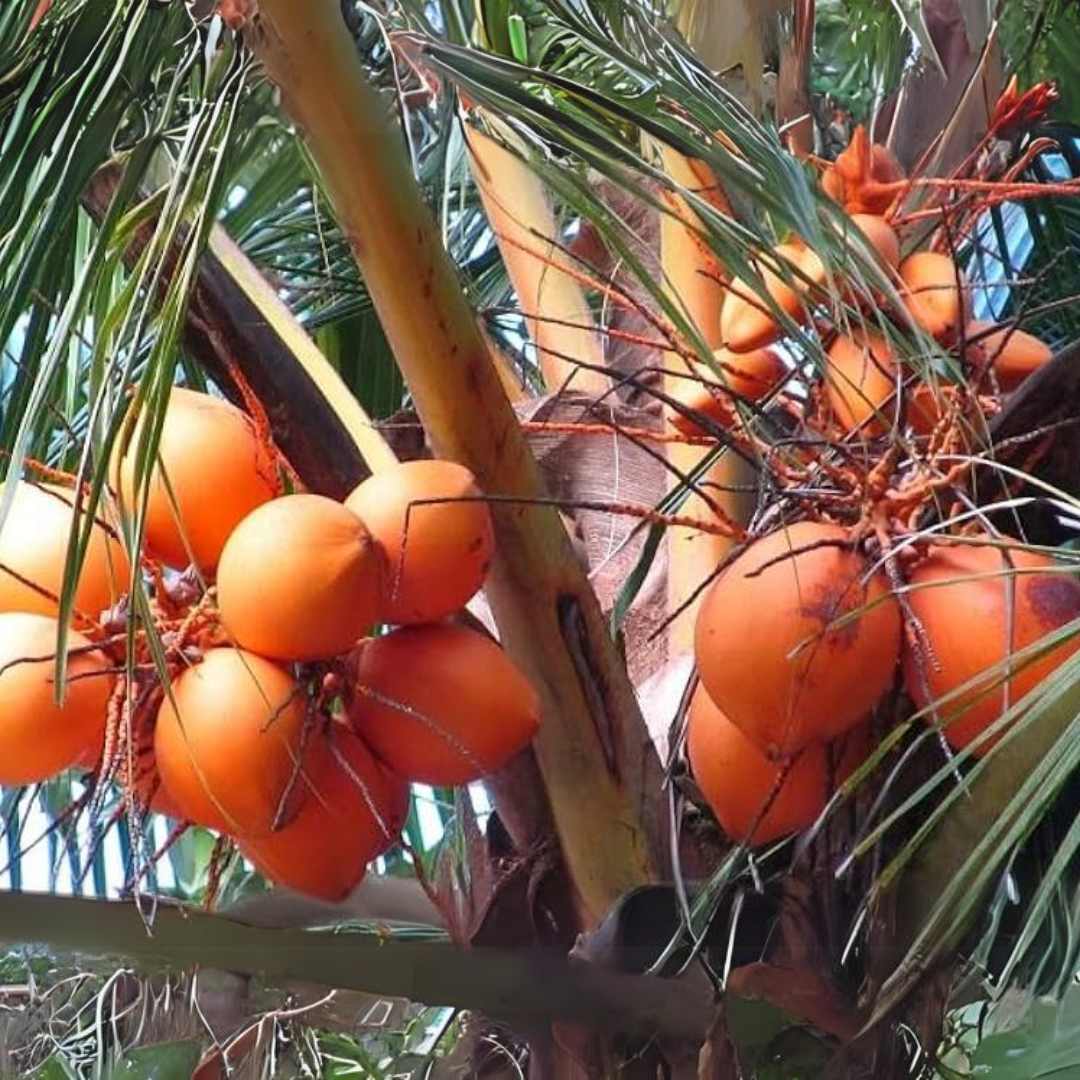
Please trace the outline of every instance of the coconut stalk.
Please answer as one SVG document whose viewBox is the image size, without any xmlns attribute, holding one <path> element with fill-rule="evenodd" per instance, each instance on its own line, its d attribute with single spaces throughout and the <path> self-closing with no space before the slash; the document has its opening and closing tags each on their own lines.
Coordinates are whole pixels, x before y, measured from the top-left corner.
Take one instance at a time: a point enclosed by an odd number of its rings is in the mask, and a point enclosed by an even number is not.
<svg viewBox="0 0 1080 1080">
<path fill-rule="evenodd" d="M 552 393 L 567 387 L 597 397 L 609 390 L 611 381 L 601 371 L 604 362 L 603 347 L 590 306 L 577 278 L 566 272 L 568 258 L 558 245 L 559 227 L 542 183 L 518 155 L 474 125 L 465 123 L 464 131 L 471 169 L 532 341 L 545 384 Z M 474 109 L 487 127 L 504 135 L 493 118 Z"/>
<path fill-rule="evenodd" d="M 749 107 L 760 110 L 763 95 L 764 39 L 768 25 L 792 0 L 675 0 L 671 12 L 674 24 L 703 63 L 718 72 L 740 65 Z M 674 198 L 675 215 L 664 214 L 661 227 L 661 262 L 667 286 L 710 349 L 721 346 L 719 320 L 723 289 L 715 279 L 723 269 L 693 230 L 701 223 L 683 199 Z M 669 653 L 673 656 L 692 648 L 697 602 L 689 600 L 731 547 L 731 540 L 696 534 L 689 530 L 669 530 L 669 610 L 682 612 L 669 627 Z M 710 485 L 711 500 L 734 521 L 745 524 L 753 507 L 750 496 L 736 489 L 750 487 L 754 478 L 750 464 L 727 452 L 699 479 L 699 485 Z M 671 179 L 709 201 L 724 214 L 731 211 L 716 177 L 703 163 L 689 160 L 669 147 L 661 147 L 663 166 Z M 699 467 L 705 454 L 700 448 L 671 446 L 668 460 L 684 475 Z M 686 512 L 708 519 L 713 512 L 698 496 L 690 496 Z M 664 365 L 673 370 L 685 369 L 685 361 L 669 354 Z M 667 376 L 664 389 L 670 394 L 677 387 L 677 381 Z"/>
<path fill-rule="evenodd" d="M 769 31 L 769 25 L 779 13 L 791 7 L 792 0 L 672 0 L 669 10 L 673 23 L 704 65 L 714 72 L 728 73 L 737 66 L 741 69 L 741 80 L 750 99 L 747 103 L 754 111 L 760 111 L 764 93 L 765 42 Z"/>
<path fill-rule="evenodd" d="M 499 548 L 486 591 L 505 647 L 530 678 L 541 700 L 542 727 L 534 745 L 567 866 L 578 891 L 582 923 L 593 925 L 622 893 L 655 876 L 661 827 L 647 820 L 649 798 L 658 788 L 658 764 L 628 680 L 620 664 L 597 603 L 554 508 L 535 502 L 545 496 L 541 478 L 451 263 L 413 177 L 401 137 L 366 78 L 336 0 L 317 0 L 300 6 L 289 0 L 263 0 L 249 38 L 280 91 L 285 109 L 302 128 L 435 452 L 469 467 L 490 496 Z"/>
<path fill-rule="evenodd" d="M 259 270 L 219 225 L 211 233 L 200 279 L 208 291 L 203 303 L 228 304 L 231 299 L 258 312 L 260 320 L 246 331 L 271 335 L 280 341 L 291 360 L 313 385 L 313 396 L 322 401 L 354 445 L 369 472 L 376 472 L 395 464 L 396 457 L 379 430 L 289 308 Z M 271 383 L 276 373 L 268 370 L 263 378 Z M 279 399 L 273 404 L 286 409 L 290 403 Z M 272 423 L 276 411 L 273 405 L 269 411 Z M 278 427 L 288 426 L 282 414 Z"/>
<path fill-rule="evenodd" d="M 720 311 L 724 296 L 723 269 L 700 236 L 700 219 L 681 197 L 673 196 L 670 213 L 661 214 L 660 247 L 665 286 L 710 349 L 721 346 Z M 689 651 L 693 645 L 694 624 L 699 601 L 691 599 L 731 547 L 731 539 L 676 526 L 667 531 L 669 611 L 680 613 L 669 626 L 669 655 L 674 656 Z M 749 468 L 738 456 L 728 453 L 719 458 L 699 479 L 700 485 L 712 485 L 708 495 L 735 521 L 744 521 L 750 509 L 746 496 L 726 489 L 748 484 Z M 661 153 L 665 173 L 681 187 L 713 203 L 722 213 L 731 211 L 715 177 L 704 163 L 689 160 L 671 147 L 662 146 Z M 680 484 L 679 476 L 693 475 L 709 452 L 707 448 L 671 443 L 667 455 L 676 472 L 671 475 L 674 487 Z M 675 396 L 686 383 L 676 373 L 686 371 L 686 361 L 675 352 L 667 352 L 664 361 L 664 391 Z M 691 492 L 682 512 L 708 521 L 713 509 L 697 492 Z"/>
</svg>

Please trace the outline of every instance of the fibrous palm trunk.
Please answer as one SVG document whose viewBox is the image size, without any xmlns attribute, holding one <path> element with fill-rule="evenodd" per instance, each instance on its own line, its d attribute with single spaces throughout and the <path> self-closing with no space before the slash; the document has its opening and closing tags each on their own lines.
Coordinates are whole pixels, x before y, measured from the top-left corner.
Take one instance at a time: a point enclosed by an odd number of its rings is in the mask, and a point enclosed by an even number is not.
<svg viewBox="0 0 1080 1080">
<path fill-rule="evenodd" d="M 535 747 L 565 860 L 578 895 L 583 926 L 594 923 L 622 893 L 657 874 L 659 829 L 650 837 L 646 813 L 657 777 L 655 757 L 627 677 L 620 664 L 598 606 L 555 510 L 535 502 L 544 495 L 540 477 L 452 266 L 414 180 L 399 135 L 365 77 L 336 0 L 297 5 L 287 0 L 263 0 L 250 39 L 282 93 L 284 106 L 302 128 L 351 245 L 378 314 L 435 451 L 470 467 L 493 502 L 499 548 L 487 594 L 505 646 L 529 675 L 541 699 L 543 722 Z"/>
</svg>

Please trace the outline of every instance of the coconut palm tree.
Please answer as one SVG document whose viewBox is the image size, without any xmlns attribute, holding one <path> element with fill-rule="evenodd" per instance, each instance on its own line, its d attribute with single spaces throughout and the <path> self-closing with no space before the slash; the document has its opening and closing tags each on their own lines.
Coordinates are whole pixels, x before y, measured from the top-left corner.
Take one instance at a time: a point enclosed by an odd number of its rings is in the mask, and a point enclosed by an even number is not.
<svg viewBox="0 0 1080 1080">
<path fill-rule="evenodd" d="M 45 1075 L 221 1074 L 238 1061 L 273 1075 L 529 1072 L 538 1076 L 1037 1076 L 1080 1066 L 1074 1006 L 1076 662 L 1069 555 L 1077 514 L 1074 366 L 1075 102 L 1041 81 L 1067 71 L 1080 27 L 1067 5 L 831 2 L 521 3 L 359 5 L 351 2 L 15 0 L 0 9 L 0 452 L 0 522 L 12 522 L 17 479 L 66 484 L 91 513 L 73 515 L 57 605 L 56 695 L 78 684 L 62 660 L 82 618 L 75 591 L 99 513 L 108 516 L 132 410 L 150 434 L 132 444 L 141 496 L 116 528 L 128 552 L 144 550 L 148 480 L 174 384 L 231 399 L 289 467 L 289 484 L 336 499 L 404 459 L 451 458 L 473 473 L 494 520 L 497 553 L 483 593 L 459 619 L 494 636 L 535 690 L 541 722 L 533 744 L 472 788 L 414 787 L 402 846 L 384 854 L 345 903 L 325 905 L 276 889 L 214 831 L 144 812 L 108 738 L 94 763 L 37 786 L 2 789 L 9 891 L 0 893 L 0 939 L 49 949 L 5 955 L 0 1067 Z M 1024 542 L 998 569 L 1010 626 L 1021 621 L 1027 579 L 1053 580 L 1054 614 L 992 666 L 995 727 L 958 746 L 943 721 L 972 684 L 926 694 L 895 677 L 897 644 L 866 727 L 868 665 L 858 666 L 822 710 L 863 722 L 859 758 L 781 745 L 756 798 L 745 770 L 715 788 L 684 748 L 698 683 L 689 660 L 706 590 L 754 539 L 800 519 L 848 531 L 819 550 L 859 560 L 932 683 L 958 640 L 990 633 L 958 599 L 927 608 L 915 578 L 935 534 L 1015 536 Z M 988 329 L 936 334 L 855 213 L 880 198 L 908 253 L 932 247 L 957 270 L 930 295 L 963 292 L 964 315 L 1029 331 L 1059 353 L 1012 394 Z M 156 566 L 136 561 L 123 600 L 87 632 L 109 638 L 124 687 L 171 682 Z M 745 608 L 721 606 L 720 624 L 760 692 L 767 644 L 741 629 L 755 606 L 782 616 L 766 564 Z M 814 753 L 832 796 L 766 845 L 756 839 Z M 758 391 L 731 345 L 736 307 L 765 329 L 783 374 Z M 863 600 L 823 616 L 829 642 L 856 639 L 876 608 Z M 881 339 L 889 364 L 865 349 L 843 385 L 835 340 Z M 95 893 L 82 899 L 19 891 L 35 853 L 48 855 L 48 890 Z M 109 731 L 124 746 L 138 699 L 120 694 Z M 207 445 L 190 465 L 210 488 L 224 465 Z M 752 803 L 744 829 L 732 826 L 724 800 L 736 788 Z M 213 601 L 189 571 L 187 615 Z M 880 397 L 869 387 L 866 356 L 889 376 Z M 1013 573 L 1052 553 L 1057 574 Z M 871 142 L 895 151 L 872 176 Z M 937 592 L 962 597 L 955 573 Z M 910 401 L 932 413 L 920 432 Z"/>
</svg>

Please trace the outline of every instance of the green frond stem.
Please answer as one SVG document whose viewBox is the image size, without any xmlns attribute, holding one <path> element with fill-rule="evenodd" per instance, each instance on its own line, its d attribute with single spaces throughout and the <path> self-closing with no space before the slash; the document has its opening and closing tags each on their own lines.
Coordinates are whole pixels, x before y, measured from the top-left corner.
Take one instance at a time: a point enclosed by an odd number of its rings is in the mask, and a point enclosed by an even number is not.
<svg viewBox="0 0 1080 1080">
<path fill-rule="evenodd" d="M 505 647 L 528 674 L 541 699 L 543 723 L 534 745 L 569 870 L 578 891 L 583 922 L 594 923 L 622 893 L 654 876 L 662 834 L 657 820 L 652 840 L 645 817 L 659 767 L 630 684 L 620 664 L 597 603 L 554 508 L 527 504 L 543 492 L 541 479 L 456 276 L 415 184 L 400 136 L 367 80 L 336 0 L 297 5 L 288 0 L 264 0 L 251 42 L 282 93 L 283 105 L 302 128 L 435 452 L 470 467 L 486 492 L 524 502 L 494 505 L 499 549 L 487 590 Z"/>
<path fill-rule="evenodd" d="M 112 902 L 2 892 L 0 896 L 0 920 L 5 941 L 46 945 L 55 950 L 125 956 L 148 970 L 204 968 L 254 974 L 474 1010 L 527 1027 L 564 1020 L 628 1034 L 659 1035 L 701 1041 L 711 1019 L 712 1003 L 692 984 L 612 972 L 591 964 L 576 964 L 554 954 L 492 948 L 476 950 L 432 938 L 431 932 L 411 933 L 409 928 L 302 930 L 258 926 L 184 907 L 159 907 L 148 935 L 142 912 L 130 902 Z"/>
<path fill-rule="evenodd" d="M 1073 657 L 1002 717 L 1016 720 L 1013 728 L 969 773 L 964 787 L 952 790 L 885 872 L 893 879 L 876 902 L 881 911 L 891 911 L 896 930 L 886 953 L 878 957 L 884 980 L 872 1007 L 871 1023 L 881 1020 L 942 961 L 984 913 L 987 894 L 1016 850 L 1038 824 L 1080 760 L 1077 740 L 1080 666 Z M 1058 637 L 1074 631 L 1063 629 Z"/>
</svg>

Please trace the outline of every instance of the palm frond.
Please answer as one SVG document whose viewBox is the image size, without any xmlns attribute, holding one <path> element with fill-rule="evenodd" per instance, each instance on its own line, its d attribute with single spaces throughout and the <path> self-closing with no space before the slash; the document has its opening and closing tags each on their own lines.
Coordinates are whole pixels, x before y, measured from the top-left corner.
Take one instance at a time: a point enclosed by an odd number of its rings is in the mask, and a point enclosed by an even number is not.
<svg viewBox="0 0 1080 1080">
<path fill-rule="evenodd" d="M 893 4 L 888 6 L 862 0 L 819 0 L 815 27 L 816 43 L 812 72 L 812 88 L 816 94 L 832 99 L 851 112 L 858 122 L 870 122 L 889 94 L 897 89 L 905 64 L 913 49 L 911 36 Z"/>
</svg>

